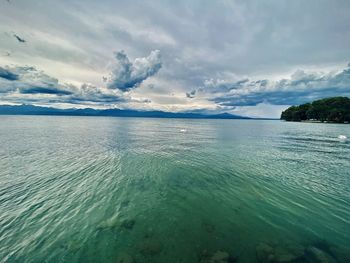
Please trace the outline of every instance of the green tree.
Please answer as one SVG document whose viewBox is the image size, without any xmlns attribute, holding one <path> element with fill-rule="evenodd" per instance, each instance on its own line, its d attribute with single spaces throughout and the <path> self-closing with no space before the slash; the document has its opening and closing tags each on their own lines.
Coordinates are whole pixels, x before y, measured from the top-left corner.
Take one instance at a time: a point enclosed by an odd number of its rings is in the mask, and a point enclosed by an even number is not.
<svg viewBox="0 0 350 263">
<path fill-rule="evenodd" d="M 303 104 L 298 106 L 292 106 L 281 113 L 281 119 L 288 121 L 295 121 L 312 120 L 310 119 L 321 121 L 334 122 L 339 123 L 350 122 L 350 98 L 346 97 L 334 97 L 313 101 L 315 102 Z"/>
</svg>

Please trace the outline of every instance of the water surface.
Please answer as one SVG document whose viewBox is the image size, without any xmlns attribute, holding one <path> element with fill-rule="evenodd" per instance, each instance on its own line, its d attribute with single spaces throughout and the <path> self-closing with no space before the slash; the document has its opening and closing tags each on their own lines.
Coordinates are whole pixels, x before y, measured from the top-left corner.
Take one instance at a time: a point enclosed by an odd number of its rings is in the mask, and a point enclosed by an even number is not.
<svg viewBox="0 0 350 263">
<path fill-rule="evenodd" d="M 348 262 L 350 242 L 350 141 L 342 141 L 337 138 L 340 134 L 350 135 L 350 126 L 330 124 L 291 123 L 277 121 L 157 119 L 131 118 L 17 116 L 0 116 L 0 262 L 119 262 L 120 256 L 139 262 L 199 262 L 202 254 L 220 250 L 228 252 L 240 262 L 256 262 L 256 247 L 262 242 L 283 247 L 306 247 L 322 241 L 330 245 L 337 255 L 339 262 Z"/>
</svg>

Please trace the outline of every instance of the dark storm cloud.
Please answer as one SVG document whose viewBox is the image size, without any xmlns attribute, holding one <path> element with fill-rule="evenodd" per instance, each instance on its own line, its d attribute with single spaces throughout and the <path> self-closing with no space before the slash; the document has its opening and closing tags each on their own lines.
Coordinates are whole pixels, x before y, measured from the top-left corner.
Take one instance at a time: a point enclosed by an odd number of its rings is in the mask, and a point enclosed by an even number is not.
<svg viewBox="0 0 350 263">
<path fill-rule="evenodd" d="M 24 67 L 7 67 L 6 69 L 0 68 L 0 73 L 3 78 L 0 82 L 0 92 L 3 98 L 5 95 L 7 100 L 12 101 L 21 102 L 21 100 L 28 102 L 36 101 L 34 102 L 71 103 L 75 104 L 84 103 L 107 104 L 120 102 L 124 102 L 127 100 L 114 92 L 105 88 L 99 88 L 90 84 L 84 84 L 79 87 L 69 84 L 62 84 L 56 79 L 33 67 L 26 66 Z M 31 95 L 36 97 L 30 98 Z"/>
<path fill-rule="evenodd" d="M 18 80 L 19 76 L 16 74 L 7 69 L 0 67 L 0 78 L 1 78 L 11 81 Z"/>
<path fill-rule="evenodd" d="M 254 106 L 261 103 L 267 103 L 275 105 L 291 105 L 303 103 L 321 98 L 333 96 L 350 96 L 350 63 L 346 69 L 336 73 L 332 72 L 326 73 L 322 73 L 318 72 L 308 73 L 302 70 L 298 70 L 288 79 L 282 79 L 278 81 L 273 81 L 265 79 L 255 81 L 245 80 L 231 83 L 220 80 L 210 80 L 205 82 L 203 88 L 198 90 L 206 95 L 210 101 L 212 101 L 221 106 Z"/>
<path fill-rule="evenodd" d="M 126 99 L 116 95 L 116 94 L 112 92 L 107 90 L 103 90 L 93 85 L 89 84 L 84 84 L 79 88 L 81 89 L 76 89 L 76 92 L 71 96 L 67 98 L 66 102 L 68 103 L 72 103 L 79 104 L 79 102 L 90 101 L 88 102 L 103 103 L 107 103 L 105 104 L 113 103 L 122 102 L 126 101 Z"/>
<path fill-rule="evenodd" d="M 25 88 L 20 88 L 19 91 L 22 94 L 45 94 L 62 95 L 69 95 L 73 93 L 72 91 L 65 90 L 54 87 L 23 87 Z"/>
<path fill-rule="evenodd" d="M 136 58 L 132 64 L 127 56 L 124 51 L 116 52 L 116 56 L 117 63 L 114 68 L 112 72 L 111 77 L 108 84 L 108 88 L 113 89 L 118 89 L 122 91 L 128 91 L 139 86 L 143 81 L 152 76 L 156 74 L 162 66 L 161 58 L 159 50 L 152 51 L 148 57 L 140 58 Z"/>
<path fill-rule="evenodd" d="M 232 81 L 228 81 L 221 79 L 216 79 L 210 78 L 212 79 L 206 80 L 204 81 L 204 85 L 206 89 L 208 89 L 212 92 L 228 92 L 231 90 L 238 89 L 242 87 L 246 84 L 249 83 L 249 79 L 246 78 L 241 80 L 230 82 Z"/>
<path fill-rule="evenodd" d="M 64 95 L 68 95 L 73 93 L 74 91 L 70 89 L 70 87 L 59 83 L 58 79 L 52 77 L 46 74 L 42 71 L 37 70 L 36 67 L 24 66 L 22 67 L 6 67 L 6 69 L 0 68 L 0 74 L 3 73 L 1 77 L 5 80 L 0 81 L 0 90 L 4 93 L 17 92 L 23 94 L 45 94 Z"/>
</svg>

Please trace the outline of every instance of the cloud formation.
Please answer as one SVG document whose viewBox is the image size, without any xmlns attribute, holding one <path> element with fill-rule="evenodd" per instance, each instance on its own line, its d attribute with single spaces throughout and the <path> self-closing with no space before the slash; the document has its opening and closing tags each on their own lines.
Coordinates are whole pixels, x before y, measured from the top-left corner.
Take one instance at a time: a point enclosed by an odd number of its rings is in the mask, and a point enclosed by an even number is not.
<svg viewBox="0 0 350 263">
<path fill-rule="evenodd" d="M 90 102 L 97 103 L 108 104 L 112 103 L 113 104 L 127 101 L 127 99 L 123 97 L 120 96 L 113 91 L 96 87 L 96 86 L 89 84 L 82 84 L 80 88 L 76 89 L 76 91 L 65 101 L 68 103 L 73 103 L 75 104 L 83 102 Z"/>
<path fill-rule="evenodd" d="M 9 70 L 5 68 L 0 67 L 0 78 L 1 78 L 11 81 L 18 80 L 18 75 L 13 73 Z"/>
<path fill-rule="evenodd" d="M 250 80 L 246 78 L 232 82 L 221 79 L 209 79 L 205 81 L 202 87 L 191 92 L 193 98 L 195 94 L 203 96 L 221 106 L 255 106 L 262 103 L 276 105 L 293 105 L 308 102 L 317 99 L 332 96 L 350 96 L 350 62 L 347 68 L 339 72 L 306 72 L 303 70 L 298 70 L 287 79 L 283 79 L 276 81 L 266 79 L 254 80 Z M 189 92 L 185 95 L 189 98 Z"/>
<path fill-rule="evenodd" d="M 20 67 L 7 67 L 4 71 L 2 75 L 3 80 L 0 80 L 0 93 L 17 92 L 23 94 L 44 94 L 67 95 L 74 93 L 69 86 L 65 85 L 59 83 L 58 79 L 52 77 L 46 74 L 42 71 L 37 70 L 35 67 L 25 66 Z M 0 74 L 2 72 L 0 68 Z"/>
<path fill-rule="evenodd" d="M 196 93 L 196 90 L 193 90 L 189 92 L 186 92 L 186 97 L 189 98 L 194 98 Z"/>
<path fill-rule="evenodd" d="M 39 70 L 34 67 L 25 66 L 23 67 L 12 67 L 0 68 L 0 99 L 18 103 L 28 102 L 55 103 L 84 104 L 100 104 L 104 105 L 113 104 L 126 101 L 127 99 L 122 97 L 117 93 L 115 91 L 104 88 L 99 88 L 91 84 L 84 83 L 80 87 L 70 84 L 60 83 L 58 79 L 52 77 Z"/>
<path fill-rule="evenodd" d="M 132 64 L 127 56 L 124 51 L 116 52 L 115 57 L 117 61 L 116 65 L 112 72 L 111 77 L 108 84 L 108 89 L 118 89 L 124 92 L 133 89 L 137 87 L 145 80 L 150 77 L 154 75 L 159 71 L 162 66 L 160 51 L 158 50 L 153 50 L 148 57 L 136 58 Z"/>
</svg>

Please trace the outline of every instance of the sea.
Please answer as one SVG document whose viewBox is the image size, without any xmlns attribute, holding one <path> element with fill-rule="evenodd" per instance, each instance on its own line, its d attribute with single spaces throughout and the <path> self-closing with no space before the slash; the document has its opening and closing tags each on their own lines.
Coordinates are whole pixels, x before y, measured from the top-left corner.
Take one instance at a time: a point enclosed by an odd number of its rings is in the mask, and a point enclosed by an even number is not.
<svg viewBox="0 0 350 263">
<path fill-rule="evenodd" d="M 123 263 L 162 262 L 166 263 L 255 262 L 326 262 L 349 263 L 350 257 L 350 126 L 345 124 L 302 123 L 273 120 L 229 120 L 51 116 L 0 116 L 0 262 L 40 263 L 45 262 L 106 262 Z"/>
</svg>

